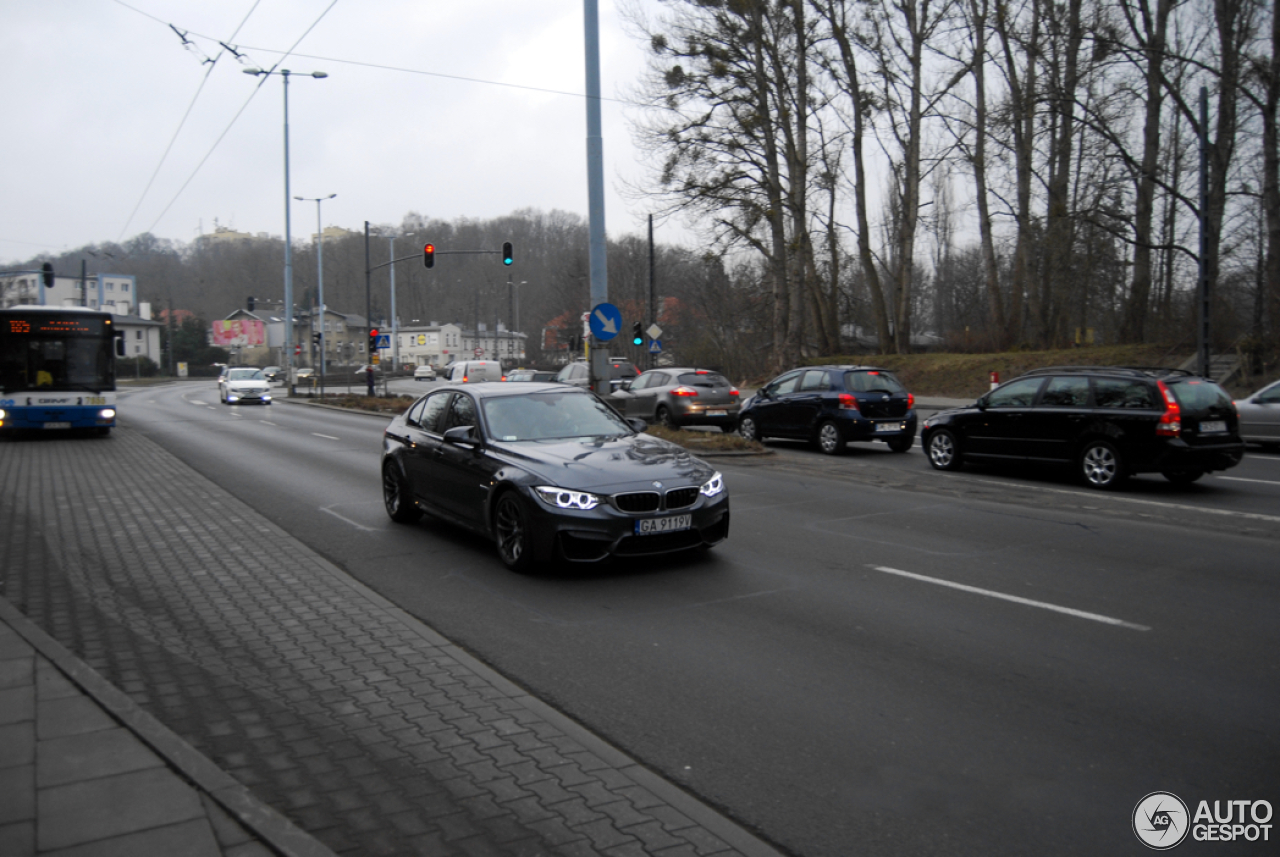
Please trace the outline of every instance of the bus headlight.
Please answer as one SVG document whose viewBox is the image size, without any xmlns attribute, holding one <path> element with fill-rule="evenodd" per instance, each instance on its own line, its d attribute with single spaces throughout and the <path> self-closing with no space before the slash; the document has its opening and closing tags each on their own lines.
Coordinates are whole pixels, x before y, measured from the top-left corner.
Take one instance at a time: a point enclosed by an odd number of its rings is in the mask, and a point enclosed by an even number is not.
<svg viewBox="0 0 1280 857">
<path fill-rule="evenodd" d="M 98 415 L 98 419 L 103 420 L 110 420 L 115 419 L 117 413 L 114 408 L 105 408 L 100 411 Z"/>
<path fill-rule="evenodd" d="M 0 421 L 1 421 L 7 418 L 7 413 L 4 409 L 0 409 Z"/>
</svg>

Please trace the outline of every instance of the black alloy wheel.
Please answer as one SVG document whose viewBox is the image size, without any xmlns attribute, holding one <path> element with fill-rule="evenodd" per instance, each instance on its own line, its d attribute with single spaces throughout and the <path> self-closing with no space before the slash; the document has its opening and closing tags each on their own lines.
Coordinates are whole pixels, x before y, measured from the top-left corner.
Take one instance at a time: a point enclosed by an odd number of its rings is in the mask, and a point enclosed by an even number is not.
<svg viewBox="0 0 1280 857">
<path fill-rule="evenodd" d="M 1124 469 L 1120 454 L 1114 445 L 1106 441 L 1096 440 L 1086 444 L 1079 457 L 1079 473 L 1087 486 L 1104 490 L 1113 490 L 1123 483 L 1127 475 Z"/>
<path fill-rule="evenodd" d="M 510 569 L 517 572 L 526 572 L 532 569 L 534 564 L 529 523 L 523 503 L 518 495 L 513 491 L 508 490 L 497 501 L 494 514 L 494 537 L 498 553 L 503 563 Z"/>
<path fill-rule="evenodd" d="M 819 425 L 816 436 L 816 442 L 821 452 L 828 455 L 841 455 L 845 449 L 845 442 L 841 435 L 839 427 L 833 420 L 825 420 Z"/>
<path fill-rule="evenodd" d="M 422 513 L 413 502 L 406 481 L 393 462 L 389 461 L 383 465 L 383 494 L 385 508 L 392 521 L 399 523 L 411 523 L 419 519 Z"/>
<path fill-rule="evenodd" d="M 738 425 L 738 432 L 745 440 L 762 442 L 764 438 L 759 432 L 758 426 L 754 418 L 750 416 L 743 416 Z"/>
<path fill-rule="evenodd" d="M 964 464 L 957 439 L 954 433 L 947 429 L 938 429 L 930 435 L 927 445 L 926 451 L 930 464 L 936 469 L 943 471 L 956 471 Z"/>
</svg>

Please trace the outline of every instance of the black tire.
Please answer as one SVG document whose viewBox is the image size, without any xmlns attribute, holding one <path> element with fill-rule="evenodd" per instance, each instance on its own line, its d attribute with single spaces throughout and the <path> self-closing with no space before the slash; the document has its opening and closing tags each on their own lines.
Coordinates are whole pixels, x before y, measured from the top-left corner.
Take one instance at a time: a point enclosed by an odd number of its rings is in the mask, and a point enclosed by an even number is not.
<svg viewBox="0 0 1280 857">
<path fill-rule="evenodd" d="M 656 411 L 656 421 L 664 427 L 670 430 L 679 430 L 680 426 L 675 421 L 669 409 L 665 406 L 659 406 Z"/>
<path fill-rule="evenodd" d="M 845 450 L 845 442 L 840 432 L 839 426 L 833 420 L 824 420 L 818 427 L 815 437 L 815 442 L 821 452 L 828 455 L 841 455 Z"/>
<path fill-rule="evenodd" d="M 958 440 L 954 433 L 947 429 L 938 429 L 931 434 L 925 448 L 929 462 L 935 469 L 943 471 L 954 471 L 960 469 L 964 463 Z"/>
<path fill-rule="evenodd" d="M 1106 441 L 1096 440 L 1087 443 L 1081 452 L 1078 461 L 1078 472 L 1086 486 L 1103 490 L 1112 490 L 1118 488 L 1125 480 L 1127 476 L 1120 454 L 1114 445 Z"/>
<path fill-rule="evenodd" d="M 522 500 L 514 491 L 509 490 L 498 498 L 494 510 L 494 533 L 495 545 L 500 558 L 509 569 L 521 573 L 529 572 L 535 565 L 532 547 L 532 534 L 527 513 Z"/>
<path fill-rule="evenodd" d="M 889 439 L 887 443 L 890 450 L 895 453 L 905 453 L 913 446 L 914 440 L 914 435 L 910 435 Z"/>
<path fill-rule="evenodd" d="M 397 523 L 412 523 L 418 520 L 422 513 L 413 502 L 407 483 L 397 466 L 389 460 L 383 467 L 383 489 L 384 505 L 391 520 Z"/>
<path fill-rule="evenodd" d="M 758 425 L 753 417 L 749 416 L 743 416 L 739 422 L 737 429 L 739 434 L 746 440 L 752 440 L 763 443 L 764 437 L 759 431 Z"/>
<path fill-rule="evenodd" d="M 1187 485 L 1195 482 L 1205 475 L 1205 471 L 1201 470 L 1191 470 L 1187 471 L 1163 471 L 1162 475 L 1170 482 L 1177 485 Z"/>
</svg>

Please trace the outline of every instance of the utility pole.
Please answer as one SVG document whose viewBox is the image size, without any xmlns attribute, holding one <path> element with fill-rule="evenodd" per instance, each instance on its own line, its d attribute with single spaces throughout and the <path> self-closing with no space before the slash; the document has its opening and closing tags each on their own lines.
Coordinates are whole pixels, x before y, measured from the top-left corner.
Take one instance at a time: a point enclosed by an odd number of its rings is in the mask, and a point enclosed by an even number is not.
<svg viewBox="0 0 1280 857">
<path fill-rule="evenodd" d="M 592 308 L 608 301 L 603 165 L 598 0 L 584 0 L 584 17 L 586 72 L 587 142 L 589 213 L 590 304 Z M 610 389 L 608 351 L 599 342 L 591 349 L 590 380 L 593 389 L 601 396 L 609 395 Z"/>
</svg>

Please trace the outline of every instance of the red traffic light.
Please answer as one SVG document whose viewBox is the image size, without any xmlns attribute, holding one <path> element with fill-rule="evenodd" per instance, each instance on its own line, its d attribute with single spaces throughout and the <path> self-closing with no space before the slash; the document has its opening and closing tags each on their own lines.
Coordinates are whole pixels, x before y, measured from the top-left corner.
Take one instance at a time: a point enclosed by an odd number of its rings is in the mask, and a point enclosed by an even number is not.
<svg viewBox="0 0 1280 857">
<path fill-rule="evenodd" d="M 431 268 L 434 266 L 436 249 L 434 244 L 429 243 L 424 246 L 424 267 Z"/>
<path fill-rule="evenodd" d="M 372 338 L 376 338 L 380 332 L 375 328 L 371 328 L 368 335 Z"/>
</svg>

